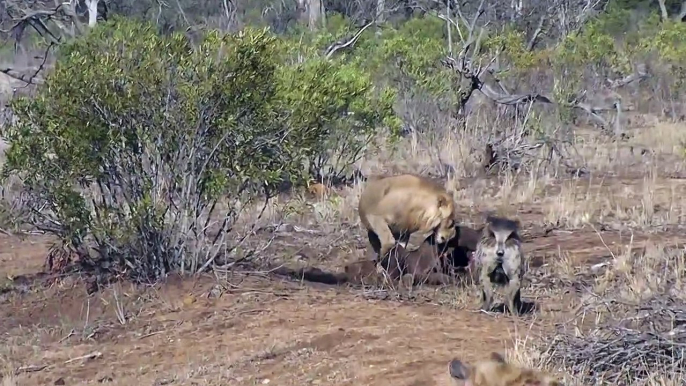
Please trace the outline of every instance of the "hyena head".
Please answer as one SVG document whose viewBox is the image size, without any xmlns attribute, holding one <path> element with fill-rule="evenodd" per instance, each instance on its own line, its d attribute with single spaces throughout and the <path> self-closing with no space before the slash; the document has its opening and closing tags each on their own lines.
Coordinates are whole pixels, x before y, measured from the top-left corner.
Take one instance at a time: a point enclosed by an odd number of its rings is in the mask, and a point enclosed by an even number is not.
<svg viewBox="0 0 686 386">
<path fill-rule="evenodd" d="M 521 244 L 521 239 L 518 233 L 519 223 L 518 221 L 500 217 L 488 216 L 486 222 L 482 242 L 485 245 L 493 248 L 498 259 L 503 259 L 506 253 L 506 250 L 510 248 L 519 248 Z"/>
</svg>

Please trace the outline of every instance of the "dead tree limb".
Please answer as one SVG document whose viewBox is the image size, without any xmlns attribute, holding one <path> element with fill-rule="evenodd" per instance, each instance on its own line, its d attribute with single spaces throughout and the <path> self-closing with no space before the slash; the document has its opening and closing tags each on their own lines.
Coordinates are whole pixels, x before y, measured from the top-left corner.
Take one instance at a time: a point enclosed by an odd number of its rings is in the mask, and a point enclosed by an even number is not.
<svg viewBox="0 0 686 386">
<path fill-rule="evenodd" d="M 489 99 L 498 104 L 514 106 L 524 103 L 538 102 L 542 103 L 560 105 L 584 111 L 599 124 L 602 129 L 609 129 L 609 123 L 597 113 L 617 110 L 617 117 L 615 123 L 615 135 L 621 135 L 621 130 L 618 120 L 621 113 L 621 102 L 618 96 L 610 102 L 600 106 L 595 104 L 585 103 L 580 98 L 569 103 L 561 103 L 548 96 L 536 93 L 529 93 L 511 94 L 501 85 L 502 92 L 498 92 L 482 80 L 482 75 L 487 68 L 492 74 L 491 66 L 498 54 L 493 57 L 485 68 L 475 63 L 476 52 L 472 51 L 472 59 L 466 60 L 466 54 L 471 48 L 472 42 L 479 39 L 468 41 L 457 58 L 449 57 L 442 61 L 443 65 L 455 71 L 462 77 L 467 79 L 468 88 L 460 90 L 460 110 L 464 107 L 471 97 L 474 91 L 479 91 Z M 633 82 L 645 79 L 648 75 L 644 68 L 639 67 L 635 73 L 618 80 L 607 80 L 611 88 L 618 88 Z M 473 35 L 472 30 L 469 35 Z M 470 28 L 475 27 L 471 24 Z"/>
<path fill-rule="evenodd" d="M 676 20 L 681 21 L 683 21 L 686 16 L 686 1 L 683 1 L 681 5 L 680 11 L 677 15 L 676 18 Z"/>
<path fill-rule="evenodd" d="M 12 18 L 13 25 L 7 30 L 0 31 L 14 38 L 15 53 L 28 28 L 32 29 L 42 37 L 47 39 L 49 43 L 41 63 L 35 71 L 28 69 L 19 70 L 15 68 L 0 68 L 1 72 L 28 85 L 33 84 L 40 84 L 44 82 L 38 75 L 45 68 L 50 50 L 63 42 L 65 38 L 72 38 L 84 31 L 84 25 L 81 20 L 82 15 L 78 14 L 77 9 L 78 1 L 73 0 L 61 2 L 56 1 L 54 8 L 27 9 L 21 6 L 24 2 L 17 0 L 11 0 L 7 2 L 8 13 Z M 88 28 L 93 27 L 97 22 L 99 0 L 86 0 Z"/>
<path fill-rule="evenodd" d="M 541 35 L 543 31 L 543 27 L 545 23 L 547 20 L 547 15 L 543 14 L 545 15 L 542 15 L 538 23 L 537 27 L 534 31 L 531 38 L 527 44 L 527 51 L 533 51 L 534 48 L 537 42 L 539 35 Z"/>
<path fill-rule="evenodd" d="M 660 8 L 661 16 L 662 21 L 666 21 L 670 19 L 667 9 L 666 5 L 665 0 L 658 0 L 659 8 Z M 681 3 L 679 12 L 672 17 L 676 21 L 683 21 L 684 17 L 686 17 L 686 0 Z"/>
<path fill-rule="evenodd" d="M 372 25 L 376 23 L 376 18 L 359 29 L 352 37 L 348 37 L 338 41 L 328 46 L 325 50 L 325 55 L 326 59 L 330 59 L 336 52 L 342 49 L 346 49 L 353 46 L 357 41 L 364 31 Z"/>
<path fill-rule="evenodd" d="M 24 82 L 26 87 L 32 84 L 43 84 L 44 80 L 40 77 L 38 77 L 39 73 L 44 70 L 50 50 L 57 44 L 51 42 L 46 49 L 41 62 L 37 68 L 30 74 L 25 74 L 17 71 L 11 68 L 0 68 L 0 72 L 1 72 L 13 78 Z"/>
</svg>

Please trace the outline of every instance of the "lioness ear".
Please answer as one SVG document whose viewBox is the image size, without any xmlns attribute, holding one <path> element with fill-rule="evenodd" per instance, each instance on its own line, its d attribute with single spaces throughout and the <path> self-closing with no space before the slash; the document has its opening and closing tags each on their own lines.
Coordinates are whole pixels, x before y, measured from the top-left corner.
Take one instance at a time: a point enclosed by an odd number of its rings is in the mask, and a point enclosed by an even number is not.
<svg viewBox="0 0 686 386">
<path fill-rule="evenodd" d="M 449 364 L 449 370 L 451 377 L 460 380 L 464 380 L 468 379 L 471 371 L 470 367 L 461 361 L 457 359 L 453 359 Z"/>
<path fill-rule="evenodd" d="M 506 361 L 503 355 L 497 352 L 493 352 L 490 354 L 490 358 L 495 361 L 501 363 L 506 363 Z"/>
<path fill-rule="evenodd" d="M 449 204 L 449 198 L 443 195 L 439 195 L 441 196 L 438 196 L 438 200 L 437 203 L 439 208 L 447 207 Z"/>
</svg>

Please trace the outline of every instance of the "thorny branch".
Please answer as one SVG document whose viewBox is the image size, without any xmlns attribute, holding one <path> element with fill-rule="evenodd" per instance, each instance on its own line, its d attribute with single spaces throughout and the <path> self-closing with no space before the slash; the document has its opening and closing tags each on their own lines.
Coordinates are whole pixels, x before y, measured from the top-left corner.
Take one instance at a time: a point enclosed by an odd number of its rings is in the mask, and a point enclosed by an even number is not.
<svg viewBox="0 0 686 386">
<path fill-rule="evenodd" d="M 615 108 L 619 112 L 621 108 L 618 100 L 614 101 L 611 108 L 595 106 L 581 101 L 582 97 L 566 105 L 555 101 L 550 97 L 535 93 L 511 94 L 499 83 L 502 93 L 496 91 L 482 80 L 482 76 L 486 70 L 493 74 L 491 68 L 502 49 L 497 52 L 485 67 L 476 63 L 479 46 L 483 34 L 484 26 L 476 33 L 478 17 L 483 13 L 484 0 L 482 0 L 470 23 L 465 25 L 469 34 L 457 58 L 449 56 L 442 62 L 444 66 L 457 72 L 460 76 L 468 81 L 469 87 L 465 90 L 461 90 L 459 107 L 461 111 L 471 97 L 474 91 L 479 91 L 485 96 L 497 104 L 514 106 L 525 103 L 536 102 L 561 105 L 575 109 L 583 110 L 599 123 L 602 129 L 606 129 L 610 125 L 597 113 Z M 619 80 L 607 80 L 610 88 L 622 87 L 632 82 L 645 79 L 647 75 L 644 69 L 639 68 L 635 73 Z M 533 48 L 536 36 L 541 33 L 546 17 L 542 17 L 535 33 L 528 45 Z M 458 22 L 451 21 L 449 15 L 439 15 L 442 19 L 447 20 L 454 25 Z M 464 24 L 467 20 L 463 14 L 458 11 L 459 16 Z M 471 50 L 471 58 L 467 58 Z"/>
<path fill-rule="evenodd" d="M 669 296 L 656 296 L 639 306 L 634 306 L 632 311 L 626 316 L 603 325 L 582 336 L 575 333 L 561 333 L 555 335 L 548 347 L 549 360 L 569 365 L 575 374 L 586 376 L 590 385 L 601 378 L 604 384 L 632 384 L 654 372 L 665 374 L 686 374 L 686 304 Z"/>
</svg>

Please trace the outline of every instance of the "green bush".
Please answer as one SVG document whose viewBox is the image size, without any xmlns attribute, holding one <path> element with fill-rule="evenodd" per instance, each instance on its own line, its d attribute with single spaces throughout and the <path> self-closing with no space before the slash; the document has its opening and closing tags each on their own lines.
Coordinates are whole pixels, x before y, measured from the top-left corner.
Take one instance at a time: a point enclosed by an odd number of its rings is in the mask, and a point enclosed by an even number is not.
<svg viewBox="0 0 686 386">
<path fill-rule="evenodd" d="M 686 33 L 686 23 L 668 20 L 670 21 L 663 22 L 653 36 L 645 36 L 640 43 L 640 47 L 646 52 L 651 52 L 657 54 L 663 64 L 667 66 L 670 74 L 673 78 L 673 84 L 675 88 L 672 97 L 679 98 L 683 93 L 686 82 L 686 41 L 683 40 Z"/>
<path fill-rule="evenodd" d="M 316 128 L 321 140 L 316 148 L 309 151 L 312 156 L 308 158 L 309 176 L 317 180 L 328 180 L 335 183 L 340 181 L 351 174 L 351 168 L 361 157 L 363 152 L 379 133 L 378 128 L 383 125 L 390 130 L 391 139 L 395 139 L 400 128 L 400 122 L 393 112 L 395 93 L 392 88 L 385 88 L 377 91 L 373 86 L 370 76 L 361 71 L 357 65 L 331 61 L 321 58 L 314 58 L 294 67 L 286 68 L 281 73 L 278 87 L 280 100 L 287 106 L 292 106 L 289 124 L 291 127 Z M 315 115 L 312 111 L 322 112 Z"/>
<path fill-rule="evenodd" d="M 241 210 L 258 199 L 269 199 L 286 175 L 295 184 L 303 182 L 312 163 L 331 151 L 332 139 L 346 135 L 367 136 L 383 123 L 396 124 L 390 111 L 393 95 L 390 91 L 377 92 L 367 77 L 360 76 L 354 67 L 314 60 L 294 67 L 281 66 L 282 42 L 265 30 L 247 29 L 236 35 L 207 34 L 196 48 L 181 34 L 159 35 L 152 25 L 116 18 L 94 28 L 88 35 L 62 47 L 57 64 L 34 99 L 22 98 L 12 103 L 18 121 L 0 132 L 11 144 L 2 176 L 18 175 L 23 179 L 32 212 L 31 224 L 58 236 L 63 244 L 57 250 L 78 256 L 80 262 L 145 281 L 158 279 L 171 271 L 194 272 L 212 263 L 216 256 L 230 256 L 237 242 L 227 241 Z M 218 207 L 229 207 L 218 217 Z M 367 144 L 360 138 L 359 147 Z"/>
</svg>

